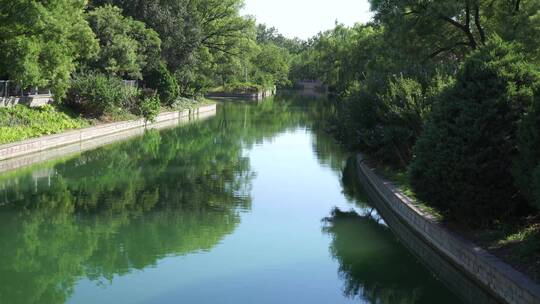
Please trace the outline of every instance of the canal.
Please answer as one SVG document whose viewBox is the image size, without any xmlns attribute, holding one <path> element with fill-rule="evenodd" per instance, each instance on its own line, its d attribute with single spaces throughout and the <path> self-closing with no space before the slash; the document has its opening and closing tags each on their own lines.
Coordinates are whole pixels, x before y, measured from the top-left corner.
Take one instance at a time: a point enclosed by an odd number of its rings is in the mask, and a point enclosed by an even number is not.
<svg viewBox="0 0 540 304">
<path fill-rule="evenodd" d="M 461 303 L 460 297 L 403 244 L 379 215 L 355 180 L 344 169 L 349 156 L 320 127 L 325 114 L 318 101 L 296 97 L 277 97 L 258 104 L 226 103 L 219 105 L 217 115 L 209 119 L 161 131 L 152 130 L 140 137 L 15 171 L 0 174 L 0 303 L 410 303 Z"/>
</svg>

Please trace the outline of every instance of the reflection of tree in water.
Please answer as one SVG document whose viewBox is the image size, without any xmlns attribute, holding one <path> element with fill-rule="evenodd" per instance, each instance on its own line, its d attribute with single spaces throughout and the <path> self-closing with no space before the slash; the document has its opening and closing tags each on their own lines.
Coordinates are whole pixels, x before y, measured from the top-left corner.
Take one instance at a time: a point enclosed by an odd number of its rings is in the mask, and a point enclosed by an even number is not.
<svg viewBox="0 0 540 304">
<path fill-rule="evenodd" d="M 336 209 L 325 221 L 326 225 L 324 231 L 332 236 L 332 243 L 330 249 L 332 255 L 339 263 L 339 273 L 345 284 L 344 291 L 345 295 L 352 298 L 359 298 L 369 303 L 455 303 L 459 302 L 443 285 L 434 278 L 401 246 L 397 243 L 391 231 L 385 226 L 378 223 L 376 219 L 369 216 L 361 216 L 354 212 L 343 212 Z"/>
<path fill-rule="evenodd" d="M 347 199 L 351 202 L 355 204 L 362 209 L 362 215 L 368 215 L 373 218 L 379 221 L 383 221 L 374 207 L 369 204 L 369 199 L 364 189 L 359 181 L 358 174 L 358 170 L 357 165 L 356 156 L 350 156 L 347 160 L 341 174 L 341 184 L 343 189 L 343 193 Z"/>
<path fill-rule="evenodd" d="M 0 176 L 0 303 L 63 303 L 71 296 L 75 283 L 82 277 L 106 283 L 114 277 L 153 265 L 161 258 L 172 255 L 180 255 L 209 250 L 235 229 L 240 222 L 240 211 L 250 209 L 250 188 L 254 173 L 250 170 L 249 159 L 243 155 L 243 149 L 270 139 L 283 132 L 301 127 L 310 127 L 309 113 L 305 109 L 311 104 L 277 98 L 258 105 L 224 105 L 218 116 L 208 121 L 161 132 L 150 131 L 142 138 L 87 152 L 78 157 L 46 164 Z"/>
<path fill-rule="evenodd" d="M 105 283 L 117 275 L 121 275 L 156 264 L 160 258 L 210 250 L 237 227 L 240 221 L 240 211 L 250 209 L 250 188 L 253 177 L 248 158 L 243 155 L 243 150 L 287 131 L 306 128 L 319 132 L 318 122 L 322 114 L 318 101 L 307 99 L 276 98 L 257 105 L 223 105 L 218 116 L 208 121 L 161 132 L 150 131 L 142 138 L 87 152 L 78 157 L 46 164 L 0 176 L 0 297 L 0 303 L 63 303 L 71 296 L 75 282 L 84 277 Z M 331 167 L 336 167 L 343 159 L 333 156 L 333 143 L 327 137 L 316 141 L 321 159 L 333 158 Z"/>
<path fill-rule="evenodd" d="M 4 204 L 0 211 L 0 303 L 64 303 L 72 293 L 75 282 L 82 277 L 98 280 L 111 280 L 114 276 L 128 273 L 134 269 L 143 269 L 156 263 L 158 259 L 171 255 L 180 255 L 209 250 L 228 234 L 232 233 L 240 220 L 240 211 L 250 209 L 250 187 L 253 176 L 247 158 L 242 155 L 241 143 L 237 135 L 225 131 L 216 133 L 211 124 L 201 123 L 163 132 L 149 132 L 143 138 L 84 153 L 77 158 L 24 171 L 1 178 L 0 183 L 5 185 L 2 195 Z"/>
<path fill-rule="evenodd" d="M 360 214 L 354 211 L 348 212 L 343 212 L 338 209 L 333 210 L 331 216 L 324 220 L 325 224 L 324 231 L 332 237 L 330 249 L 332 255 L 339 263 L 339 273 L 345 284 L 344 294 L 351 298 L 358 298 L 369 303 L 459 303 L 460 301 L 452 294 L 423 267 L 397 240 L 389 227 L 384 224 L 383 220 L 375 209 L 369 205 L 368 197 L 358 180 L 357 164 L 355 157 L 350 157 L 347 161 L 342 173 L 342 184 L 345 196 L 360 208 Z"/>
</svg>

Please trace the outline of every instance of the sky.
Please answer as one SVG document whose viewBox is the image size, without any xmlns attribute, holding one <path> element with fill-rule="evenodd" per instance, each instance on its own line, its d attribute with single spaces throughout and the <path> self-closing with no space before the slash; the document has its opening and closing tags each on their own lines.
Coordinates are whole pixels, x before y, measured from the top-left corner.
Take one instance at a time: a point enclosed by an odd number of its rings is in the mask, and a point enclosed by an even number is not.
<svg viewBox="0 0 540 304">
<path fill-rule="evenodd" d="M 242 13 L 245 15 L 251 15 L 256 17 L 258 23 L 263 23 L 271 27 L 276 27 L 280 33 L 290 38 L 297 37 L 302 39 L 306 39 L 313 36 L 322 31 L 333 28 L 336 20 L 347 25 L 351 26 L 358 22 L 366 22 L 371 20 L 372 14 L 369 10 L 369 4 L 368 0 L 245 0 L 245 7 Z"/>
</svg>

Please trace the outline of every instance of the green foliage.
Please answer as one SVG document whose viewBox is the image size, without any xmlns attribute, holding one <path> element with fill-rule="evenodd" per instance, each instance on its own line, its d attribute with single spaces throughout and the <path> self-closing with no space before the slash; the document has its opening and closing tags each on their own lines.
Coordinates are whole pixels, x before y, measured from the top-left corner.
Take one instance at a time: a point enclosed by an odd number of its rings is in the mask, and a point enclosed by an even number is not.
<svg viewBox="0 0 540 304">
<path fill-rule="evenodd" d="M 258 93 L 264 90 L 264 86 L 256 84 L 250 83 L 246 83 L 237 82 L 233 83 L 227 84 L 222 88 L 224 92 L 231 93 Z"/>
<path fill-rule="evenodd" d="M 58 100 L 63 98 L 69 86 L 70 75 L 75 69 L 78 60 L 89 57 L 96 52 L 98 47 L 93 33 L 84 18 L 84 10 L 86 6 L 86 1 L 58 0 L 45 1 L 27 0 L 0 0 L 0 31 L 0 75 L 4 75 L 18 82 L 24 89 L 31 86 L 50 87 Z"/>
<path fill-rule="evenodd" d="M 396 246 L 392 231 L 379 223 L 376 217 L 368 212 L 364 215 L 360 215 L 353 211 L 345 212 L 335 208 L 329 217 L 324 219 L 324 226 L 323 231 L 331 237 L 330 252 L 333 258 L 339 262 L 339 276 L 344 282 L 343 293 L 350 298 L 360 298 L 370 303 L 452 303 L 456 301 L 447 289 L 441 288 L 441 284 L 427 273 L 427 269 L 419 267 L 414 259 L 404 258 L 410 253 L 402 246 Z M 389 265 L 400 265 L 397 267 L 389 267 Z M 424 271 L 426 275 L 417 275 Z"/>
<path fill-rule="evenodd" d="M 136 89 L 125 86 L 121 79 L 112 76 L 108 76 L 97 73 L 75 74 L 69 94 L 68 99 L 69 104 L 86 115 L 99 118 L 105 115 L 118 114 L 119 112 L 132 111 L 136 106 L 137 97 L 138 93 Z"/>
<path fill-rule="evenodd" d="M 154 67 L 152 67 L 145 77 L 145 82 L 148 87 L 156 91 L 159 96 L 161 103 L 168 105 L 172 104 L 177 98 L 179 94 L 179 90 L 178 85 L 174 76 L 169 71 L 164 63 L 160 62 L 159 64 Z"/>
<path fill-rule="evenodd" d="M 532 88 L 538 85 L 538 74 L 531 65 L 526 64 L 515 45 L 503 42 L 500 38 L 494 37 L 483 47 L 469 56 L 458 74 L 456 83 L 443 93 L 435 105 L 428 123 L 415 148 L 415 157 L 410 166 L 410 181 L 419 199 L 427 202 L 448 213 L 452 218 L 477 224 L 483 224 L 494 218 L 502 218 L 515 213 L 520 201 L 511 174 L 511 161 L 516 152 L 517 124 L 526 106 L 532 102 Z"/>
<path fill-rule="evenodd" d="M 375 88 L 377 84 L 359 85 L 350 89 L 338 104 L 339 111 L 333 122 L 335 127 L 334 134 L 343 142 L 353 149 L 361 149 L 365 152 L 370 153 L 382 162 L 397 167 L 406 168 L 412 156 L 412 149 L 417 139 L 423 131 L 425 121 L 430 111 L 435 98 L 443 88 L 452 83 L 449 77 L 438 76 L 425 86 L 413 79 L 402 76 L 392 78 L 386 83 L 386 87 Z"/>
<path fill-rule="evenodd" d="M 336 137 L 353 149 L 361 149 L 382 163 L 394 167 L 406 168 L 413 157 L 414 146 L 420 136 L 422 140 L 416 149 L 417 155 L 410 171 L 416 175 L 416 189 L 421 188 L 419 198 L 441 209 L 452 217 L 481 215 L 485 212 L 485 219 L 515 214 L 521 205 L 521 195 L 526 196 L 531 202 L 536 200 L 534 192 L 540 187 L 540 170 L 535 172 L 537 165 L 536 122 L 533 108 L 525 118 L 523 114 L 533 101 L 536 84 L 534 68 L 524 62 L 538 63 L 540 38 L 538 12 L 540 5 L 538 1 L 461 1 L 371 0 L 371 5 L 375 15 L 374 22 L 349 28 L 337 23 L 334 29 L 324 32 L 309 40 L 301 51 L 293 56 L 290 77 L 294 81 L 304 79 L 317 79 L 322 81 L 337 98 L 335 115 L 330 119 L 331 130 Z M 519 157 L 512 171 L 510 166 L 518 151 L 517 128 L 522 118 Z M 261 40 L 269 40 L 273 31 L 261 28 L 258 35 Z M 514 185 L 519 184 L 520 194 Z M 436 110 L 431 114 L 434 102 Z M 429 130 L 425 131 L 427 119 Z M 461 67 L 466 57 L 468 62 Z"/>
<path fill-rule="evenodd" d="M 153 64 L 159 59 L 161 42 L 159 36 L 154 30 L 147 28 L 143 22 L 137 21 L 129 17 L 124 17 L 120 8 L 109 5 L 98 7 L 88 13 L 88 19 L 90 24 L 100 43 L 100 51 L 97 57 L 90 61 L 89 65 L 93 68 L 103 73 L 131 79 L 142 79 L 142 70 L 149 64 Z"/>
<path fill-rule="evenodd" d="M 112 4 L 121 7 L 127 15 L 144 22 L 158 33 L 162 40 L 162 56 L 170 70 L 176 75 L 182 96 L 195 96 L 212 84 L 207 79 L 212 77 L 215 71 L 214 65 L 219 65 L 223 58 L 240 57 L 244 55 L 242 50 L 247 40 L 254 40 L 254 20 L 240 16 L 240 10 L 243 4 L 241 0 L 139 0 L 132 1 L 113 0 L 93 0 L 92 5 Z"/>
<path fill-rule="evenodd" d="M 294 54 L 299 54 L 305 50 L 305 41 L 295 38 L 291 39 L 286 37 L 279 33 L 277 29 L 273 27 L 269 28 L 263 24 L 258 24 L 256 30 L 256 39 L 259 44 L 266 44 L 270 43 L 288 51 L 289 53 Z"/>
<path fill-rule="evenodd" d="M 154 122 L 156 118 L 160 112 L 161 107 L 161 103 L 159 97 L 155 95 L 151 96 L 145 97 L 140 98 L 137 111 L 140 116 L 144 118 L 148 122 Z"/>
<path fill-rule="evenodd" d="M 537 75 L 535 82 L 531 88 L 535 91 L 534 99 L 526 115 L 523 119 L 519 128 L 518 147 L 519 153 L 514 165 L 513 175 L 522 195 L 536 208 L 540 209 L 540 119 L 540 75 Z"/>
<path fill-rule="evenodd" d="M 285 49 L 279 47 L 272 43 L 261 44 L 261 51 L 254 57 L 253 62 L 255 69 L 253 77 L 257 83 L 267 86 L 267 87 L 275 85 L 281 86 L 285 86 L 289 85 L 289 80 L 288 78 L 290 69 L 289 62 L 290 53 Z"/>
<path fill-rule="evenodd" d="M 89 123 L 85 120 L 66 113 L 66 112 L 52 106 L 46 106 L 42 108 L 31 108 L 20 105 L 8 108 L 0 108 L 0 144 L 3 144 L 46 135 L 59 133 L 69 129 L 75 129 L 85 127 Z"/>
</svg>

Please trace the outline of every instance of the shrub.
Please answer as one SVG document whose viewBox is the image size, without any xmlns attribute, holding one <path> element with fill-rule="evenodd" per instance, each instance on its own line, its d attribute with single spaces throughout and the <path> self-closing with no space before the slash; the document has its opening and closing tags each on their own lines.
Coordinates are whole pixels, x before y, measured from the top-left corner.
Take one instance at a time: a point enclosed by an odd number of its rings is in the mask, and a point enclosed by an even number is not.
<svg viewBox="0 0 540 304">
<path fill-rule="evenodd" d="M 145 121 L 150 122 L 154 122 L 156 117 L 157 117 L 160 112 L 161 104 L 159 98 L 155 95 L 151 96 L 141 97 L 139 101 L 138 110 L 138 115 L 139 115 L 145 119 Z"/>
<path fill-rule="evenodd" d="M 450 78 L 437 75 L 432 82 L 424 86 L 415 79 L 401 76 L 393 78 L 381 85 L 362 84 L 351 88 L 350 92 L 346 92 L 336 123 L 339 127 L 339 131 L 344 141 L 353 149 L 360 149 L 371 154 L 384 163 L 398 167 L 406 167 L 412 156 L 412 148 L 423 129 L 426 118 L 431 110 L 434 98 L 447 86 L 452 83 Z"/>
<path fill-rule="evenodd" d="M 194 108 L 201 104 L 201 102 L 195 99 L 188 98 L 184 97 L 179 97 L 169 106 L 172 108 L 177 110 L 181 110 Z"/>
<path fill-rule="evenodd" d="M 412 148 L 417 138 L 422 130 L 425 117 L 430 110 L 430 106 L 429 102 L 424 96 L 422 85 L 414 79 L 402 77 L 397 77 L 390 80 L 388 84 L 388 88 L 385 93 L 378 96 L 379 104 L 379 108 L 378 112 L 383 126 L 383 145 L 390 149 L 396 160 L 404 167 L 408 164 L 411 156 Z"/>
<path fill-rule="evenodd" d="M 106 114 L 128 111 L 132 111 L 136 105 L 137 95 L 137 89 L 125 86 L 121 79 L 114 77 L 101 74 L 82 74 L 76 75 L 73 79 L 71 88 L 68 97 L 68 103 L 76 108 L 86 115 L 94 117 L 100 117 Z"/>
<path fill-rule="evenodd" d="M 513 173 L 516 183 L 520 190 L 522 195 L 530 202 L 531 206 L 535 207 L 540 211 L 540 84 L 537 84 L 535 90 L 535 98 L 528 112 L 522 121 L 519 129 L 518 146 L 519 154 L 514 164 Z"/>
<path fill-rule="evenodd" d="M 176 79 L 163 63 L 161 63 L 156 66 L 150 70 L 144 79 L 147 86 L 157 92 L 162 104 L 171 105 L 176 99 L 179 95 L 179 88 Z"/>
<path fill-rule="evenodd" d="M 451 218 L 473 223 L 474 219 L 485 221 L 506 216 L 515 212 L 520 202 L 511 174 L 511 160 L 516 152 L 517 125 L 526 104 L 531 102 L 531 86 L 538 81 L 532 66 L 525 64 L 515 45 L 503 42 L 499 37 L 493 37 L 484 47 L 474 52 L 466 59 L 457 76 L 456 82 L 442 94 L 435 104 L 427 125 L 414 149 L 414 157 L 409 170 L 411 184 L 418 198 L 436 207 Z"/>
</svg>

